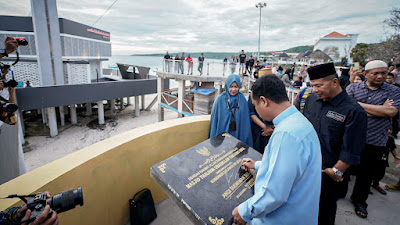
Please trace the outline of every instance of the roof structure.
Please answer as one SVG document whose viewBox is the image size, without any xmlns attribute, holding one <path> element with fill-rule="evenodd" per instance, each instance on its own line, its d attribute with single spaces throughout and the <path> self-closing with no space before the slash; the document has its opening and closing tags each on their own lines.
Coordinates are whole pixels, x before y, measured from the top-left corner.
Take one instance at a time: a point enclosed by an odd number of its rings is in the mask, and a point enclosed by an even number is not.
<svg viewBox="0 0 400 225">
<path fill-rule="evenodd" d="M 339 33 L 335 31 L 333 32 L 330 33 L 330 34 L 323 36 L 326 37 L 347 37 L 349 36 L 345 35 Z"/>
<path fill-rule="evenodd" d="M 298 54 L 295 58 L 299 59 L 302 58 L 307 57 L 313 52 L 311 50 L 307 50 L 309 51 L 302 52 Z"/>
<path fill-rule="evenodd" d="M 308 50 L 309 51 L 299 53 L 296 57 L 298 59 L 303 58 L 307 58 L 317 60 L 323 60 L 324 62 L 331 61 L 333 60 L 327 55 L 327 54 L 322 51 L 318 49 L 314 51 Z"/>
<path fill-rule="evenodd" d="M 287 53 L 283 52 L 276 55 L 276 56 L 280 58 L 289 58 L 290 57 Z"/>
<path fill-rule="evenodd" d="M 283 58 L 288 58 L 290 57 L 287 53 L 283 52 L 266 52 L 267 57 L 272 57 L 270 56 L 274 57 Z"/>
<path fill-rule="evenodd" d="M 318 49 L 314 51 L 308 56 L 308 58 L 315 59 L 320 59 L 324 61 L 325 62 L 332 61 L 332 58 L 328 55 L 322 51 Z"/>
</svg>

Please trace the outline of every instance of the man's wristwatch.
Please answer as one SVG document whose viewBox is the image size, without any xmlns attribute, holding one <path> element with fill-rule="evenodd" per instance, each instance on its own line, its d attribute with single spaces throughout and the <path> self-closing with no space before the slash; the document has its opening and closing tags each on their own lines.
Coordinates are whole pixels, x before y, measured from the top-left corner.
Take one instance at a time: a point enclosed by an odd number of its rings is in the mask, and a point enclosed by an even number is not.
<svg viewBox="0 0 400 225">
<path fill-rule="evenodd" d="M 0 55 L 4 55 L 2 56 L 8 57 L 8 55 L 5 49 L 0 49 Z"/>
<path fill-rule="evenodd" d="M 343 175 L 343 173 L 339 170 L 334 167 L 332 167 L 332 169 L 335 173 L 336 176 L 342 177 Z"/>
</svg>

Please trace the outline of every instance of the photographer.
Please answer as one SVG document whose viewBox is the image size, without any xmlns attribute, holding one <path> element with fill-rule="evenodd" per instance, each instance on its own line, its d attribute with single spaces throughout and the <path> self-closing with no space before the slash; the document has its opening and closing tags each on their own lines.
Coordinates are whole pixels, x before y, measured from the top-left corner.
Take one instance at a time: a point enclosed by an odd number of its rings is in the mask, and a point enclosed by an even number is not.
<svg viewBox="0 0 400 225">
<path fill-rule="evenodd" d="M 1 67 L 1 75 L 0 79 L 3 80 L 7 79 L 6 78 L 7 73 L 8 75 L 9 69 L 10 67 L 6 65 L 2 64 Z"/>
<path fill-rule="evenodd" d="M 8 36 L 5 40 L 5 49 L 0 49 L 0 59 L 4 57 L 8 57 L 8 55 L 15 51 L 18 47 L 19 45 L 17 40 L 12 37 L 10 37 Z"/>
<path fill-rule="evenodd" d="M 26 205 L 10 208 L 0 212 L 0 224 L 14 224 L 19 222 L 28 220 L 31 214 L 31 210 L 26 210 Z M 48 205 L 47 205 L 42 213 L 32 222 L 28 224 L 28 222 L 22 223 L 22 225 L 57 225 L 58 223 L 58 218 L 57 213 L 53 210 L 51 217 L 47 218 L 50 210 L 50 206 Z M 51 198 L 51 195 L 47 192 L 46 191 L 47 197 L 47 198 Z M 26 214 L 22 217 L 23 213 L 25 213 Z"/>
<path fill-rule="evenodd" d="M 4 84 L 1 80 L 0 82 L 0 107 L 3 107 L 4 104 L 9 103 L 15 104 L 16 103 L 15 94 L 15 87 L 9 87 L 6 89 L 4 88 Z M 14 113 L 11 114 L 7 112 L 3 112 L 3 111 L 4 110 L 0 109 L 1 114 L 0 115 L 0 121 L 11 125 L 15 125 L 17 122 L 17 115 Z"/>
</svg>

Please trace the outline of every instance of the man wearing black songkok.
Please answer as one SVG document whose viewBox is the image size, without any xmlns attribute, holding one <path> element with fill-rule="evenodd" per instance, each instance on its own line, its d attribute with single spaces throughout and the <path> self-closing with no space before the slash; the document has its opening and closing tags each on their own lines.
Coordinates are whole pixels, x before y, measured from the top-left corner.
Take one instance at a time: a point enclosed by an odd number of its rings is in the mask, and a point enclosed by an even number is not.
<svg viewBox="0 0 400 225">
<path fill-rule="evenodd" d="M 341 88 L 333 63 L 328 63 L 315 66 L 308 69 L 308 73 L 310 77 L 313 93 L 309 95 L 305 103 L 304 114 L 313 125 L 318 134 L 321 145 L 322 159 L 322 179 L 318 223 L 321 225 L 334 225 L 337 206 L 336 201 L 338 200 L 340 192 L 346 184 L 349 173 L 347 170 L 350 165 L 359 164 L 361 151 L 365 143 L 366 135 L 367 118 L 364 111 L 357 102 L 348 96 L 345 90 Z"/>
</svg>

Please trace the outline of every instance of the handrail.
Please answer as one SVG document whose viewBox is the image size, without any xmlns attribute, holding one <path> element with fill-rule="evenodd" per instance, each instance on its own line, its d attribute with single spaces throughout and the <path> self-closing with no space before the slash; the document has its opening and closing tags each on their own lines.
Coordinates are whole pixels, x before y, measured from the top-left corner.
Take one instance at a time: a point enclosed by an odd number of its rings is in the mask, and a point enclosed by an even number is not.
<svg viewBox="0 0 400 225">
<path fill-rule="evenodd" d="M 206 61 L 202 64 L 207 66 L 206 71 L 207 76 L 211 74 L 213 76 L 221 74 L 225 76 L 226 73 L 230 74 L 230 68 L 231 70 L 233 65 L 235 73 L 238 73 L 238 69 L 240 64 L 239 62 L 231 63 L 228 58 L 228 62 L 218 61 L 214 60 L 216 59 L 211 59 L 211 61 Z M 184 72 L 188 72 L 188 65 L 184 65 L 189 63 L 185 60 L 163 59 L 162 68 L 162 72 L 173 73 L 181 73 L 180 69 L 183 68 Z M 315 63 L 315 61 L 310 59 L 306 60 L 302 59 L 294 59 L 292 60 L 268 60 L 265 62 L 273 67 L 278 67 L 278 65 L 291 65 L 294 63 L 304 63 L 308 64 Z M 193 59 L 193 71 L 200 63 L 195 59 Z M 221 67 L 216 68 L 219 64 Z M 203 71 L 205 71 L 204 66 L 203 67 Z M 262 62 L 264 61 L 259 61 Z"/>
</svg>

